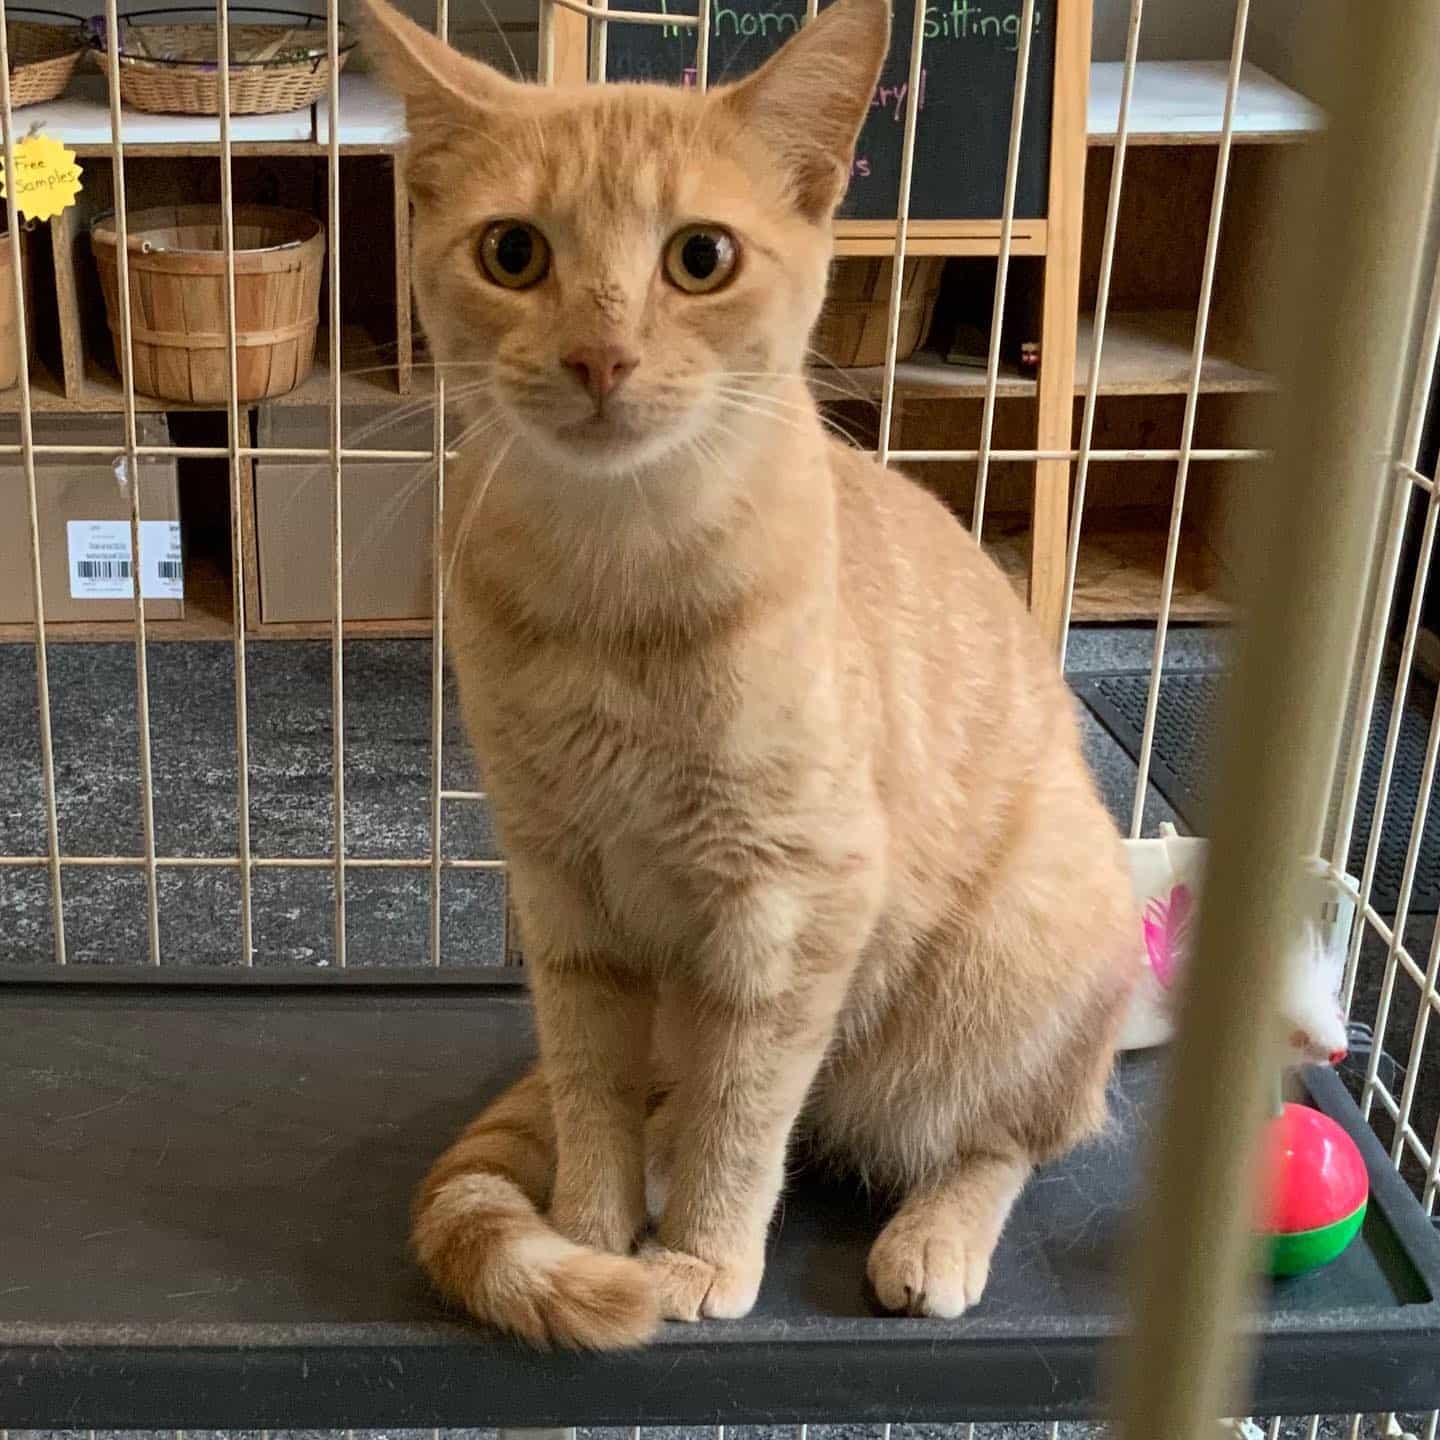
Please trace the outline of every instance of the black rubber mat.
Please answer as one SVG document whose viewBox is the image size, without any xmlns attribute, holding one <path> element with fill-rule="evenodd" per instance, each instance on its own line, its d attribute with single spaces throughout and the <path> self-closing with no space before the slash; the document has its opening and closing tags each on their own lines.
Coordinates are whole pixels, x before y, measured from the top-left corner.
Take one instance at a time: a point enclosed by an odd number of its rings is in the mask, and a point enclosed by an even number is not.
<svg viewBox="0 0 1440 1440">
<path fill-rule="evenodd" d="M 1209 745 L 1214 733 L 1213 719 L 1220 697 L 1224 674 L 1216 670 L 1166 672 L 1161 681 L 1150 780 L 1190 829 L 1205 833 L 1203 798 L 1209 769 Z M 1376 867 L 1372 901 L 1379 911 L 1393 913 L 1397 905 L 1407 847 L 1417 804 L 1434 689 L 1417 680 L 1411 683 L 1400 731 L 1393 782 Z M 1139 759 L 1150 672 L 1146 670 L 1102 673 L 1071 677 L 1072 689 L 1132 758 Z M 1358 801 L 1349 869 L 1360 875 L 1374 817 L 1383 749 L 1393 702 L 1394 677 L 1387 677 L 1378 695 Z M 1440 912 L 1440 805 L 1432 804 L 1428 812 L 1410 907 L 1413 914 Z"/>
<path fill-rule="evenodd" d="M 1124 1326 L 1124 1259 L 1167 1060 L 1162 1051 L 1125 1057 L 1117 1071 L 1108 1134 L 1038 1172 L 1014 1206 L 979 1305 L 956 1321 L 883 1317 L 864 1286 L 867 1247 L 887 1217 L 885 1204 L 839 1176 L 796 1172 L 771 1237 L 761 1300 L 747 1319 L 666 1328 L 652 1347 L 614 1355 L 537 1354 L 447 1313 L 429 1293 L 405 1247 L 410 1196 L 434 1156 L 464 1122 L 533 1060 L 532 1010 L 519 971 L 399 982 L 381 972 L 211 978 L 197 971 L 93 980 L 71 966 L 63 978 L 0 980 L 0 1416 L 12 1428 L 222 1429 L 363 1427 L 764 1424 L 1070 1418 L 1097 1414 L 1107 1351 Z M 1269 1284 L 1244 1321 L 1257 1346 L 1253 1398 L 1240 1398 L 1252 1374 L 1243 1359 L 1226 1381 L 1232 1403 L 1262 1415 L 1428 1409 L 1440 1402 L 1440 1241 L 1331 1070 L 1305 1072 L 1300 1096 L 1333 1116 L 1362 1147 L 1372 1201 L 1357 1240 L 1329 1267 Z"/>
</svg>

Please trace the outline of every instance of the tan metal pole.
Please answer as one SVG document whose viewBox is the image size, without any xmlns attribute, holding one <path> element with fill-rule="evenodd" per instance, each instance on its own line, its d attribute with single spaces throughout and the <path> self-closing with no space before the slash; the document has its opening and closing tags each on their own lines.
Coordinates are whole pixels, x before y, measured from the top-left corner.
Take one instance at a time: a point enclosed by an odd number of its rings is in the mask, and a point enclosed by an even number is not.
<svg viewBox="0 0 1440 1440">
<path fill-rule="evenodd" d="M 1297 903 L 1295 863 L 1316 834 L 1355 638 L 1355 614 L 1388 485 L 1387 473 L 1414 297 L 1415 255 L 1428 218 L 1416 212 L 1433 164 L 1440 20 L 1436 0 L 1392 0 L 1369 6 L 1341 1 L 1304 9 L 1313 57 L 1311 91 L 1330 113 L 1331 133 L 1304 164 L 1305 178 L 1277 194 L 1272 222 L 1282 237 L 1267 306 L 1282 389 L 1275 459 L 1235 486 L 1244 502 L 1234 527 L 1244 616 L 1225 712 L 1203 916 L 1136 1255 L 1134 1330 L 1121 1358 L 1116 1417 L 1125 1440 L 1199 1440 L 1221 1413 L 1244 1413 L 1244 1361 L 1237 1328 L 1253 1302 L 1247 1281 L 1255 1166 L 1253 1143 L 1264 1114 L 1268 1061 L 1256 1017 L 1272 1014 Z"/>
</svg>

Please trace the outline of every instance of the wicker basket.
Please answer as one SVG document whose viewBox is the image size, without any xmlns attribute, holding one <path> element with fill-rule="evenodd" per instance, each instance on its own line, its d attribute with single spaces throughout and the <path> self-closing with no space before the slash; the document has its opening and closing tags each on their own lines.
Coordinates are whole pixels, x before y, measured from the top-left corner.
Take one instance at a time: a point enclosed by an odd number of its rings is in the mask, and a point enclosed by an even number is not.
<svg viewBox="0 0 1440 1440">
<path fill-rule="evenodd" d="M 64 92 L 86 49 L 80 18 L 63 13 L 7 7 L 6 33 L 10 67 L 11 104 L 14 109 L 55 99 Z M 18 15 L 36 16 L 32 19 L 9 18 Z"/>
<path fill-rule="evenodd" d="M 325 28 L 312 15 L 232 6 L 229 15 L 274 17 L 251 23 L 243 20 L 230 26 L 229 73 L 229 114 L 234 115 L 282 114 L 310 106 L 328 91 L 330 68 Z M 167 23 L 169 16 L 193 11 L 135 11 L 123 17 L 119 58 L 119 86 L 123 102 L 144 112 L 215 116 L 221 111 L 217 27 L 212 23 L 195 22 Z M 341 25 L 338 65 L 342 70 L 355 43 Z M 97 44 L 96 57 L 104 68 L 104 48 Z"/>
<path fill-rule="evenodd" d="M 128 249 L 135 389 L 158 398 L 216 405 L 226 402 L 228 373 L 222 212 L 216 205 L 192 205 L 139 212 L 129 216 Z M 269 207 L 239 206 L 234 213 L 238 401 L 249 402 L 284 394 L 305 379 L 314 363 L 325 236 L 322 223 L 307 214 Z M 121 345 L 116 232 L 112 216 L 97 221 L 91 236 L 116 353 Z"/>
<path fill-rule="evenodd" d="M 889 297 L 893 272 L 892 259 L 841 259 L 832 266 L 829 291 L 812 339 L 814 349 L 828 362 L 844 368 L 881 365 L 885 362 Z M 904 361 L 911 355 L 927 331 L 937 298 L 944 261 L 942 256 L 906 260 L 903 274 L 897 358 Z"/>
</svg>

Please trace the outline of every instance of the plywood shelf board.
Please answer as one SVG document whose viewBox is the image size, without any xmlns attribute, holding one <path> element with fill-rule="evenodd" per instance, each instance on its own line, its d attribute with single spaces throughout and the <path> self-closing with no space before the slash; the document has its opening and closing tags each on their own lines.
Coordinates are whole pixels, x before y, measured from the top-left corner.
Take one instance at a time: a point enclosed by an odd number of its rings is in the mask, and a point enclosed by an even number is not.
<svg viewBox="0 0 1440 1440">
<path fill-rule="evenodd" d="M 1185 394 L 1188 388 L 1194 321 L 1193 312 L 1181 311 L 1113 312 L 1107 318 L 1099 388 L 1100 395 Z M 896 367 L 896 394 L 910 398 L 979 398 L 985 394 L 986 379 L 984 367 L 948 364 L 938 352 L 923 350 Z M 1201 370 L 1201 393 L 1234 393 L 1266 390 L 1272 387 L 1266 374 L 1219 354 L 1207 353 Z M 880 394 L 884 380 L 881 366 L 833 371 L 827 368 L 815 370 L 825 399 L 839 399 L 833 387 L 844 386 L 872 399 Z M 1093 315 L 1080 316 L 1073 392 L 1085 394 L 1093 345 Z M 996 390 L 999 398 L 1022 398 L 1036 395 L 1036 379 L 1003 364 Z"/>
<path fill-rule="evenodd" d="M 78 76 L 68 94 L 54 101 L 29 107 L 24 112 L 25 123 L 43 125 L 44 131 L 71 147 L 109 145 L 112 140 L 107 82 L 100 74 Z M 121 114 L 121 136 L 126 145 L 175 145 L 219 143 L 218 117 L 149 114 L 123 106 Z M 312 142 L 315 126 L 310 106 L 284 115 L 233 116 L 229 125 L 233 142 Z"/>
<path fill-rule="evenodd" d="M 402 144 L 406 136 L 404 102 L 385 89 L 374 75 L 342 73 L 340 77 L 339 139 L 342 146 L 356 144 L 388 146 Z M 329 94 L 322 96 L 315 106 L 314 121 L 314 136 L 318 144 L 329 144 Z"/>
<path fill-rule="evenodd" d="M 1112 623 L 1154 620 L 1158 613 L 1167 535 L 1164 517 L 1157 512 L 1118 510 L 1087 515 L 1081 536 L 1072 614 L 1075 620 Z M 1173 619 L 1187 621 L 1228 621 L 1233 611 L 1226 597 L 1227 579 L 1221 560 L 1202 535 L 1182 529 L 1171 612 Z M 1026 517 L 995 517 L 985 549 L 1000 566 L 1019 595 L 1027 594 L 1030 536 Z"/>
<path fill-rule="evenodd" d="M 1189 310 L 1110 312 L 1106 322 L 1100 377 L 1100 393 L 1111 395 L 1138 394 L 1184 394 L 1188 390 L 1193 345 L 1195 314 Z M 1262 391 L 1272 388 L 1268 375 L 1218 353 L 1213 329 L 1201 369 L 1200 390 L 1206 393 Z M 1094 316 L 1086 314 L 1080 318 L 1076 368 L 1076 394 L 1084 394 L 1087 385 L 1094 338 Z"/>
<path fill-rule="evenodd" d="M 1129 137 L 1130 143 L 1214 143 L 1220 135 L 1229 64 L 1223 61 L 1193 60 L 1189 61 L 1143 61 L 1137 65 L 1130 109 Z M 1234 134 L 1238 140 L 1293 138 L 1322 130 L 1324 113 L 1314 103 L 1251 63 L 1244 64 L 1237 98 Z M 1115 140 L 1124 67 L 1120 62 L 1098 62 L 1091 64 L 1087 124 L 1090 144 L 1108 144 Z"/>
<path fill-rule="evenodd" d="M 399 400 L 393 363 L 359 326 L 346 328 L 342 348 L 342 405 L 393 405 Z M 31 366 L 32 403 L 35 411 L 107 413 L 123 411 L 123 389 L 118 375 L 93 363 L 87 366 L 78 400 L 67 400 L 57 379 L 32 359 Z M 316 364 L 308 378 L 287 394 L 254 405 L 328 406 L 331 390 L 326 331 L 321 331 L 318 338 Z M 224 405 L 191 405 L 136 394 L 136 410 L 143 413 L 180 410 L 219 410 Z M 18 411 L 18 389 L 0 393 L 0 415 Z"/>
</svg>

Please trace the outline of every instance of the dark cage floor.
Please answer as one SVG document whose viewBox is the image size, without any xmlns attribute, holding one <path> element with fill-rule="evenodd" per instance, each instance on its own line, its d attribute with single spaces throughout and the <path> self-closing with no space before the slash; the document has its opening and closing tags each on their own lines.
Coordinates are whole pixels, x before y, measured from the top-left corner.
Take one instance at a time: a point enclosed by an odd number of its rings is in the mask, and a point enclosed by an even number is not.
<svg viewBox="0 0 1440 1440">
<path fill-rule="evenodd" d="M 1103 1352 L 1122 1314 L 1118 1274 L 1161 1069 L 1157 1056 L 1127 1060 L 1117 1075 L 1113 1134 L 1032 1180 L 1006 1232 L 983 1304 L 955 1323 L 881 1317 L 864 1294 L 864 1252 L 882 1217 L 850 1187 L 797 1180 L 772 1235 L 770 1266 L 758 1311 L 746 1321 L 668 1328 L 654 1347 L 622 1356 L 538 1355 L 443 1314 L 404 1252 L 408 1198 L 416 1180 L 453 1130 L 524 1066 L 533 1049 L 530 1005 L 516 972 L 430 979 L 393 976 L 111 977 L 33 977 L 0 982 L 0 1421 L 11 1428 L 191 1428 L 743 1423 L 1082 1417 L 1096 1412 Z M 1337 1117 L 1365 1149 L 1374 1192 L 1359 1240 L 1328 1270 L 1275 1285 L 1250 1323 L 1262 1342 L 1255 1397 L 1235 1403 L 1262 1414 L 1421 1409 L 1440 1404 L 1440 1240 L 1329 1071 L 1309 1080 L 1311 1100 Z"/>
</svg>

